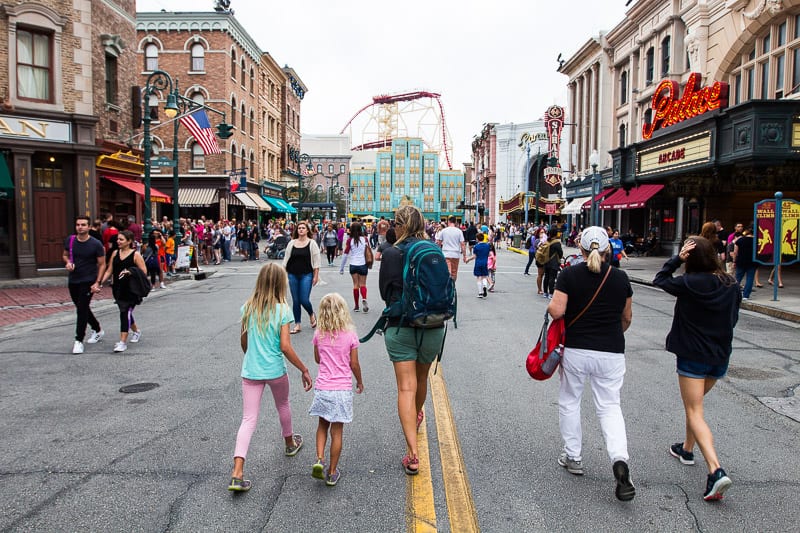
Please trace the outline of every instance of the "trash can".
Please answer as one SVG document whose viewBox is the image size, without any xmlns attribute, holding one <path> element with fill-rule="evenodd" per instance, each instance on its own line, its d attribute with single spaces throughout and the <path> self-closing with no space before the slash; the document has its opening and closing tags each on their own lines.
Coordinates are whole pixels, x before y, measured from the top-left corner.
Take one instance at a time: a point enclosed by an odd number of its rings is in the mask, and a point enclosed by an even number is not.
<svg viewBox="0 0 800 533">
<path fill-rule="evenodd" d="M 521 234 L 517 234 L 513 236 L 512 242 L 512 246 L 519 249 L 522 241 L 522 236 Z"/>
</svg>

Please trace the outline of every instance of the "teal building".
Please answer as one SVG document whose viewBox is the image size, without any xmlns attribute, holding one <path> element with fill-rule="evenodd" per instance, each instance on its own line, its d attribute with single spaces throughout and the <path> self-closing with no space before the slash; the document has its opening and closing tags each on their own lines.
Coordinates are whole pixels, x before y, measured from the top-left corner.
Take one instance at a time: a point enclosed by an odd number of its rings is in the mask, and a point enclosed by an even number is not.
<svg viewBox="0 0 800 533">
<path fill-rule="evenodd" d="M 439 169 L 439 153 L 424 150 L 423 141 L 417 138 L 393 139 L 392 146 L 377 151 L 375 168 L 351 169 L 349 176 L 350 203 L 348 217 L 358 217 L 369 216 L 393 218 L 395 209 L 400 205 L 413 204 L 421 209 L 427 220 L 442 220 L 452 215 L 461 220 L 465 212 L 456 208 L 463 203 L 465 187 L 463 171 Z"/>
</svg>

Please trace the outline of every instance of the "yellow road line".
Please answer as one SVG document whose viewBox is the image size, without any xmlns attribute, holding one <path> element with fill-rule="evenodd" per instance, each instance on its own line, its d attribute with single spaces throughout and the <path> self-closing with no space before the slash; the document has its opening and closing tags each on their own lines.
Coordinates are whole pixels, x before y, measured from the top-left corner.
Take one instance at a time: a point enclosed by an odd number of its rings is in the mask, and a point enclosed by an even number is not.
<svg viewBox="0 0 800 533">
<path fill-rule="evenodd" d="M 450 523 L 451 532 L 465 533 L 480 532 L 477 516 L 460 445 L 441 366 L 438 367 L 438 374 L 430 374 L 431 397 L 433 401 L 446 500 Z M 427 436 L 425 442 L 427 454 Z"/>
<path fill-rule="evenodd" d="M 430 458 L 427 435 L 425 424 L 421 424 L 417 437 L 418 456 L 420 461 L 419 474 L 407 477 L 406 492 L 406 514 L 407 532 L 412 533 L 428 533 L 437 531 L 430 463 Z"/>
</svg>

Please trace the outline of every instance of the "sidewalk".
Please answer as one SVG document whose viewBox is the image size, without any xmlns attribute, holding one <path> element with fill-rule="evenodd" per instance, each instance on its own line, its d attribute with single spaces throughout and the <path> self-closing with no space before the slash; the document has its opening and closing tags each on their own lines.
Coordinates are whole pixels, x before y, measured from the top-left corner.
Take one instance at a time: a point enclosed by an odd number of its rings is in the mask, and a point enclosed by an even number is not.
<svg viewBox="0 0 800 533">
<path fill-rule="evenodd" d="M 778 301 L 773 301 L 773 293 L 774 287 L 767 284 L 767 279 L 771 268 L 762 266 L 758 268 L 759 281 L 763 284 L 763 288 L 754 288 L 749 301 L 742 302 L 741 308 L 789 321 L 800 323 L 800 270 L 796 264 L 783 269 L 783 275 L 784 289 L 778 289 Z M 621 269 L 627 273 L 631 281 L 639 284 L 652 285 L 652 280 L 669 257 L 632 257 L 628 260 L 621 260 Z M 565 255 L 581 253 L 577 248 L 565 247 Z M 509 250 L 527 256 L 527 251 L 509 246 Z"/>
</svg>

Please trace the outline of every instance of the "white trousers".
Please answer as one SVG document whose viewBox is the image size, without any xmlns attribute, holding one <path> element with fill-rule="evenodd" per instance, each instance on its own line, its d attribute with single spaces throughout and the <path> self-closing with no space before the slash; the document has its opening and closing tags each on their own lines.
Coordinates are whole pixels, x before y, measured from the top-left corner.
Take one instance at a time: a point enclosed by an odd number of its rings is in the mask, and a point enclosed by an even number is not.
<svg viewBox="0 0 800 533">
<path fill-rule="evenodd" d="M 582 460 L 581 398 L 586 379 L 589 379 L 596 411 L 604 437 L 609 458 L 613 461 L 622 460 L 629 461 L 625 424 L 620 405 L 620 393 L 626 368 L 624 354 L 572 348 L 565 348 L 564 356 L 560 367 L 559 412 L 559 423 L 565 451 L 570 458 Z"/>
</svg>

